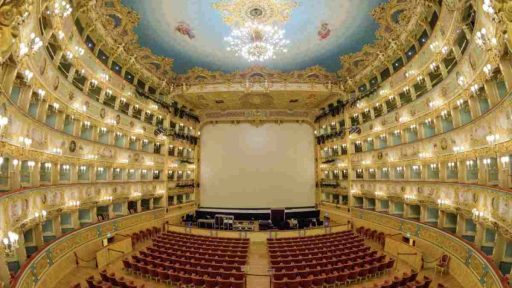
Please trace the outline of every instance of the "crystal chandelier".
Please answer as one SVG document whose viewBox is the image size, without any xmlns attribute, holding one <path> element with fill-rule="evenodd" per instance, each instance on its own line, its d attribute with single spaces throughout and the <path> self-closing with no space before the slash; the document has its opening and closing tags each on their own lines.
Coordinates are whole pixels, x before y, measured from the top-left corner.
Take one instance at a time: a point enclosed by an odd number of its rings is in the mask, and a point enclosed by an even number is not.
<svg viewBox="0 0 512 288">
<path fill-rule="evenodd" d="M 276 54 L 288 52 L 287 51 L 286 47 L 290 42 L 284 38 L 284 30 L 272 25 L 266 25 L 254 22 L 248 22 L 243 26 L 232 31 L 229 37 L 226 37 L 225 40 L 228 44 L 227 51 L 234 51 L 236 56 L 241 56 L 251 62 L 262 62 L 266 60 L 276 58 Z"/>
</svg>

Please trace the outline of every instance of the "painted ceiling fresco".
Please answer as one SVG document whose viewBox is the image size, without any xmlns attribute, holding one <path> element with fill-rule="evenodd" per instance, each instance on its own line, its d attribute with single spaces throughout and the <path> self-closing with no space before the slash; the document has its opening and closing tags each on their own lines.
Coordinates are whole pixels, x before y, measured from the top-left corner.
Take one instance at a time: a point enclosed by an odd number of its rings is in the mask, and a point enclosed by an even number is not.
<svg viewBox="0 0 512 288">
<path fill-rule="evenodd" d="M 221 12 L 213 6 L 220 0 L 122 0 L 122 4 L 134 10 L 141 18 L 135 30 L 141 46 L 149 48 L 156 54 L 174 59 L 174 72 L 185 73 L 193 67 L 200 67 L 215 71 L 232 72 L 236 70 L 242 70 L 254 65 L 243 58 L 235 55 L 226 49 L 227 45 L 223 38 L 228 36 L 232 29 Z M 388 2 L 384 0 L 295 0 L 296 4 L 290 12 L 287 20 L 281 25 L 289 42 L 287 53 L 278 55 L 277 59 L 269 59 L 259 65 L 284 72 L 303 69 L 311 66 L 320 65 L 332 73 L 340 69 L 339 56 L 359 51 L 366 44 L 373 43 L 378 26 L 370 14 L 373 9 L 381 3 Z M 271 0 L 278 2 L 283 0 Z"/>
</svg>

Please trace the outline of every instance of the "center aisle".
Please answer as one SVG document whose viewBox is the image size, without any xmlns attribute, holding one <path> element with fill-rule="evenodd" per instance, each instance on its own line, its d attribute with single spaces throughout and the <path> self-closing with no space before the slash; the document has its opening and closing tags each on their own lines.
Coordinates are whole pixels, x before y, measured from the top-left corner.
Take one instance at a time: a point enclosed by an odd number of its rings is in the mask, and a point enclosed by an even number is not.
<svg viewBox="0 0 512 288">
<path fill-rule="evenodd" d="M 270 288 L 270 276 L 262 276 L 264 275 L 268 275 L 269 263 L 269 257 L 266 242 L 251 242 L 249 248 L 249 257 L 247 265 L 249 266 L 248 274 L 252 274 L 247 276 L 247 287 Z M 250 276 L 252 275 L 263 275 L 261 276 Z"/>
</svg>

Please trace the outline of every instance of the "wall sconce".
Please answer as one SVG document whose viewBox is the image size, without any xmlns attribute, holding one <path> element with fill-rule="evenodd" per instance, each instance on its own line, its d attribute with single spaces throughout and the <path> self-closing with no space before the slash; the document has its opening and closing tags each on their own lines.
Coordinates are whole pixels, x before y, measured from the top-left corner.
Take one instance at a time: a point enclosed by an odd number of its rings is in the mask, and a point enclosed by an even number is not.
<svg viewBox="0 0 512 288">
<path fill-rule="evenodd" d="M 474 160 L 468 160 L 466 161 L 466 165 L 468 168 L 472 168 L 474 165 Z"/>
<path fill-rule="evenodd" d="M 110 125 L 116 125 L 117 124 L 116 120 L 112 119 L 107 119 L 105 122 Z"/>
<path fill-rule="evenodd" d="M 141 197 L 142 194 L 139 192 L 133 192 L 131 195 L 132 198 L 136 198 Z"/>
<path fill-rule="evenodd" d="M 500 161 L 503 165 L 504 166 L 508 164 L 510 160 L 510 156 L 502 156 L 500 159 Z"/>
<path fill-rule="evenodd" d="M 386 167 L 383 167 L 382 170 L 385 174 L 386 173 L 390 170 Z"/>
<path fill-rule="evenodd" d="M 493 70 L 493 68 L 491 64 L 486 64 L 483 69 L 483 70 L 486 74 L 488 78 L 492 76 Z"/>
<path fill-rule="evenodd" d="M 107 73 L 103 72 L 102 73 L 101 72 L 99 76 L 100 80 L 102 80 L 104 82 L 108 82 L 110 80 L 110 76 Z"/>
<path fill-rule="evenodd" d="M 34 33 L 31 33 L 30 36 L 29 45 L 28 45 L 24 43 L 20 43 L 19 52 L 19 56 L 22 57 L 28 53 L 34 53 L 42 47 L 43 43 L 39 37 Z"/>
<path fill-rule="evenodd" d="M 108 88 L 105 92 L 105 96 L 108 98 L 112 96 L 112 91 L 109 89 Z"/>
<path fill-rule="evenodd" d="M 43 99 L 46 93 L 46 91 L 40 88 L 36 90 L 36 92 L 41 100 L 42 99 Z"/>
<path fill-rule="evenodd" d="M 121 98 L 120 101 L 121 104 L 123 104 L 127 101 L 126 100 L 125 98 Z"/>
<path fill-rule="evenodd" d="M 430 167 L 432 171 L 437 171 L 438 165 L 436 163 L 432 163 L 431 165 L 430 163 Z"/>
<path fill-rule="evenodd" d="M 456 101 L 456 103 L 459 108 L 462 107 L 465 101 L 466 100 L 460 99 Z"/>
<path fill-rule="evenodd" d="M 489 13 L 487 14 L 494 15 L 495 13 L 495 11 L 493 7 L 492 0 L 485 0 L 482 2 L 484 2 L 482 6 L 484 12 Z"/>
<path fill-rule="evenodd" d="M 29 170 L 33 170 L 34 166 L 35 166 L 35 162 L 33 161 L 28 161 L 27 163 Z"/>
<path fill-rule="evenodd" d="M 413 165 L 412 168 L 414 171 L 419 171 L 420 170 L 420 166 L 418 165 Z"/>
<path fill-rule="evenodd" d="M 491 163 L 491 159 L 490 158 L 486 158 L 482 160 L 482 161 L 485 166 L 485 167 L 489 168 Z"/>
<path fill-rule="evenodd" d="M 47 11 L 46 9 L 47 14 L 60 17 L 66 17 L 71 14 L 72 10 L 73 10 L 70 4 L 65 0 L 54 0 L 53 3 L 52 3 L 47 6 Z"/>
<path fill-rule="evenodd" d="M 17 233 L 10 231 L 9 231 L 7 235 L 7 237 L 3 238 L 2 243 L 3 241 L 5 252 L 8 255 L 12 255 L 19 246 L 18 245 L 19 236 Z"/>
<path fill-rule="evenodd" d="M 3 129 L 9 122 L 9 121 L 8 117 L 4 116 L 1 116 L 0 114 L 0 131 L 3 131 Z"/>
<path fill-rule="evenodd" d="M 435 73 L 439 72 L 439 68 L 440 68 L 439 64 L 438 64 L 434 62 L 435 63 L 431 63 L 430 66 L 431 71 Z"/>
<path fill-rule="evenodd" d="M 397 166 L 399 167 L 396 167 L 397 172 L 402 172 L 403 171 L 403 167 L 401 166 Z"/>
<path fill-rule="evenodd" d="M 83 55 L 85 51 L 82 47 L 76 46 L 75 45 L 75 50 L 79 56 L 82 56 Z"/>
<path fill-rule="evenodd" d="M 490 48 L 497 45 L 497 39 L 494 37 L 490 37 L 488 36 L 486 28 L 485 27 L 483 28 L 475 34 L 475 41 L 479 47 L 480 46 L 482 48 Z"/>
<path fill-rule="evenodd" d="M 97 170 L 98 168 L 98 172 L 103 173 L 104 172 L 104 168 L 102 167 L 98 167 Z"/>
<path fill-rule="evenodd" d="M 499 135 L 497 134 L 490 134 L 486 136 L 486 141 L 491 145 L 496 143 L 499 139 Z"/>
<path fill-rule="evenodd" d="M 61 165 L 62 170 L 67 171 L 69 171 L 70 167 L 70 165 L 66 164 L 62 164 L 64 165 Z"/>
<path fill-rule="evenodd" d="M 93 79 L 90 81 L 90 86 L 91 88 L 95 88 L 97 86 L 98 82 L 97 80 Z"/>
<path fill-rule="evenodd" d="M 417 125 L 416 124 L 412 124 L 410 127 L 410 130 L 415 131 L 417 129 Z"/>
<path fill-rule="evenodd" d="M 64 57 L 69 61 L 74 57 L 74 54 L 70 51 L 69 50 L 64 53 Z"/>
<path fill-rule="evenodd" d="M 457 77 L 457 82 L 461 87 L 465 87 L 467 82 L 466 83 L 466 79 L 464 75 L 459 75 L 458 79 Z"/>
<path fill-rule="evenodd" d="M 462 152 L 464 151 L 464 147 L 462 146 L 454 146 L 453 149 L 454 152 L 457 153 Z"/>
<path fill-rule="evenodd" d="M 441 112 L 441 116 L 443 119 L 447 119 L 450 115 L 450 113 L 446 110 L 445 110 Z"/>
<path fill-rule="evenodd" d="M 107 128 L 103 127 L 102 127 L 99 129 L 100 133 L 105 134 L 107 132 Z"/>
<path fill-rule="evenodd" d="M 30 80 L 31 80 L 33 76 L 33 72 L 31 72 L 31 71 L 27 69 L 22 72 L 23 73 L 24 81 L 26 82 L 30 82 Z"/>
<path fill-rule="evenodd" d="M 376 191 L 375 194 L 376 197 L 385 198 L 386 198 L 386 194 L 384 192 Z"/>
<path fill-rule="evenodd" d="M 475 208 L 473 208 L 472 211 L 473 218 L 475 221 L 479 221 L 485 216 L 485 212 L 483 211 L 481 211 Z"/>
<path fill-rule="evenodd" d="M 401 133 L 401 131 L 399 130 L 395 130 L 394 132 L 395 136 L 399 136 Z"/>
<path fill-rule="evenodd" d="M 408 194 L 404 195 L 404 200 L 407 201 L 415 201 L 416 199 L 416 195 L 412 194 Z"/>
<path fill-rule="evenodd" d="M 470 89 L 473 94 L 476 95 L 477 95 L 480 89 L 480 85 L 479 84 L 475 84 L 473 85 L 472 85 Z"/>
<path fill-rule="evenodd" d="M 44 221 L 46 220 L 47 212 L 48 211 L 42 210 L 41 213 L 37 212 L 34 213 L 34 218 L 38 219 L 36 220 Z"/>
<path fill-rule="evenodd" d="M 104 202 L 110 202 L 114 199 L 113 198 L 112 196 L 106 196 L 102 198 L 101 201 Z"/>
<path fill-rule="evenodd" d="M 449 206 L 451 202 L 449 200 L 445 199 L 438 199 L 437 202 L 439 207 L 441 208 Z"/>
<path fill-rule="evenodd" d="M 84 121 L 83 124 L 83 125 L 87 130 L 90 126 L 92 124 L 88 121 Z"/>
<path fill-rule="evenodd" d="M 425 124 L 429 125 L 429 127 L 432 123 L 432 119 L 429 118 L 425 120 Z"/>
<path fill-rule="evenodd" d="M 447 166 L 449 170 L 453 170 L 456 169 L 456 163 L 454 162 L 449 162 L 448 161 Z"/>
<path fill-rule="evenodd" d="M 27 137 L 20 136 L 18 139 L 18 143 L 19 141 L 20 143 L 23 147 L 29 147 L 32 143 L 32 139 Z"/>
<path fill-rule="evenodd" d="M 53 163 L 46 162 L 48 163 L 44 163 L 44 167 L 46 171 L 47 171 L 51 170 L 52 164 Z"/>
<path fill-rule="evenodd" d="M 78 208 L 80 205 L 80 201 L 76 200 L 71 200 L 67 202 L 66 206 L 70 208 Z"/>
<path fill-rule="evenodd" d="M 87 166 L 83 165 L 82 164 L 79 168 L 79 172 L 83 174 L 83 172 L 84 174 L 87 168 Z"/>
</svg>

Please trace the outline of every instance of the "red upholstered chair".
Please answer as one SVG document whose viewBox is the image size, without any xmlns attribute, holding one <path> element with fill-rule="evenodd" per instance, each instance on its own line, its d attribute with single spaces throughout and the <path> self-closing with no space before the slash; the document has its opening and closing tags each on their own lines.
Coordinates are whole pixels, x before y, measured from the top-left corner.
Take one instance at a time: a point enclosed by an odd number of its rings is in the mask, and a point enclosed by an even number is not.
<svg viewBox="0 0 512 288">
<path fill-rule="evenodd" d="M 244 288 L 245 284 L 245 281 L 243 280 L 232 280 L 231 283 L 231 288 Z"/>
<path fill-rule="evenodd" d="M 345 285 L 347 282 L 348 276 L 349 274 L 350 273 L 345 271 L 345 272 L 338 273 L 337 276 L 336 280 L 337 286 Z"/>
<path fill-rule="evenodd" d="M 128 258 L 124 258 L 122 261 L 123 265 L 123 270 L 124 270 L 129 273 L 131 273 L 132 269 L 132 267 L 130 261 L 129 262 Z"/>
<path fill-rule="evenodd" d="M 205 285 L 205 279 L 202 277 L 196 276 L 192 276 L 192 280 L 193 286 L 198 288 L 206 286 Z"/>
<path fill-rule="evenodd" d="M 180 282 L 180 275 L 176 272 L 169 272 L 169 277 L 171 285 L 172 286 L 178 286 L 178 285 Z"/>
<path fill-rule="evenodd" d="M 191 287 L 193 283 L 192 277 L 189 275 L 183 274 L 179 274 L 180 287 Z"/>
<path fill-rule="evenodd" d="M 150 267 L 148 268 L 149 272 L 150 279 L 157 281 L 159 280 L 159 273 L 158 269 L 153 267 Z"/>
<path fill-rule="evenodd" d="M 303 288 L 309 288 L 313 287 L 313 277 L 308 277 L 306 278 L 302 278 L 300 283 L 300 287 Z"/>
<path fill-rule="evenodd" d="M 81 284 L 79 283 L 78 283 L 71 285 L 70 288 L 81 288 Z"/>
<path fill-rule="evenodd" d="M 219 286 L 219 284 L 217 280 L 212 278 L 206 278 L 205 281 L 205 288 L 218 288 Z"/>
<path fill-rule="evenodd" d="M 273 280 L 272 283 L 272 287 L 275 288 L 285 288 L 287 287 L 286 283 L 288 283 L 284 280 Z M 208 286 L 207 288 L 209 288 Z"/>
<path fill-rule="evenodd" d="M 443 254 L 439 260 L 435 267 L 435 272 L 440 271 L 441 275 L 442 274 L 447 271 L 450 258 L 449 255 L 445 254 Z"/>
<path fill-rule="evenodd" d="M 217 280 L 219 284 L 219 288 L 230 288 L 231 286 L 231 282 L 232 281 L 228 280 L 219 279 Z"/>
<path fill-rule="evenodd" d="M 447 286 L 443 285 L 445 284 L 439 283 L 438 284 L 437 288 L 447 288 Z"/>
<path fill-rule="evenodd" d="M 156 270 L 158 271 L 158 275 L 159 281 L 161 281 L 168 284 L 170 283 L 170 276 L 168 272 L 164 270 Z"/>
<path fill-rule="evenodd" d="M 347 281 L 350 285 L 353 281 L 354 282 L 358 280 L 358 275 L 359 269 L 354 269 L 350 271 L 348 275 Z"/>
<path fill-rule="evenodd" d="M 88 286 L 88 288 L 95 288 L 94 282 L 95 280 L 93 275 L 89 276 L 87 279 L 86 277 L 86 282 Z"/>
<path fill-rule="evenodd" d="M 388 273 L 392 271 L 393 268 L 395 263 L 395 259 L 393 258 L 389 260 L 388 261 L 386 265 L 386 270 Z"/>
<path fill-rule="evenodd" d="M 337 273 L 331 273 L 326 276 L 324 287 L 330 288 L 334 288 L 336 285 Z"/>
<path fill-rule="evenodd" d="M 286 287 L 289 288 L 299 288 L 300 286 L 301 281 L 303 281 L 298 277 L 294 279 L 290 279 L 286 281 Z"/>
<path fill-rule="evenodd" d="M 358 272 L 358 280 L 362 281 L 362 280 L 366 279 L 368 275 L 369 267 L 363 267 L 365 268 L 360 268 Z"/>
<path fill-rule="evenodd" d="M 424 276 L 423 281 L 424 279 L 424 284 L 422 288 L 429 288 L 430 285 L 433 280 L 432 278 L 428 276 Z"/>
<path fill-rule="evenodd" d="M 312 280 L 313 287 L 323 287 L 324 284 L 326 279 L 326 276 L 322 275 L 320 276 L 314 277 Z"/>
</svg>

